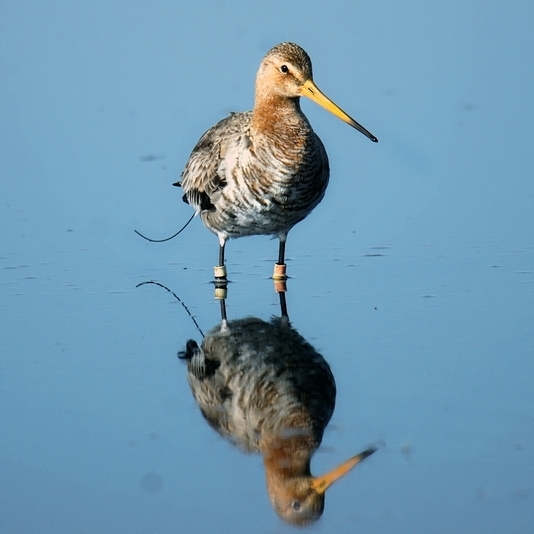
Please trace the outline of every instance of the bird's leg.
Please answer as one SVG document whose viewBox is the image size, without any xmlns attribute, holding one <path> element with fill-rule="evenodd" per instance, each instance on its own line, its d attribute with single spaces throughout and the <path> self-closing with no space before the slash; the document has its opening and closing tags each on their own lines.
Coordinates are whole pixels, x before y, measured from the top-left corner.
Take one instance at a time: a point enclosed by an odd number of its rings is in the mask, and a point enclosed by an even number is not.
<svg viewBox="0 0 534 534">
<path fill-rule="evenodd" d="M 226 281 L 227 274 L 224 257 L 226 239 L 219 235 L 219 261 L 218 265 L 214 269 L 215 281 Z"/>
<path fill-rule="evenodd" d="M 275 264 L 273 278 L 275 280 L 285 280 L 287 277 L 286 273 L 285 254 L 285 245 L 287 237 L 287 233 L 284 232 L 279 234 L 279 253 L 278 262 Z"/>
<path fill-rule="evenodd" d="M 278 262 L 276 262 L 280 265 L 285 265 L 285 246 L 286 238 L 282 239 L 280 236 L 279 249 L 279 255 Z"/>
<path fill-rule="evenodd" d="M 215 283 L 215 299 L 221 299 L 221 306 L 224 307 L 224 300 L 227 296 L 227 273 L 224 259 L 224 255 L 226 239 L 219 235 L 219 265 L 214 267 Z"/>
</svg>

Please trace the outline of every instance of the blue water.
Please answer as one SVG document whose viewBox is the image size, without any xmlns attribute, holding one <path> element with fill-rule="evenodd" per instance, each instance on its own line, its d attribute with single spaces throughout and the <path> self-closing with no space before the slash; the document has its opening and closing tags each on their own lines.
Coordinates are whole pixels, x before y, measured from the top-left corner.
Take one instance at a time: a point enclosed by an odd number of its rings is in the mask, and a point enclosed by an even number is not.
<svg viewBox="0 0 534 534">
<path fill-rule="evenodd" d="M 133 229 L 159 239 L 173 233 L 191 214 L 173 186 L 200 134 L 230 111 L 252 107 L 254 76 L 263 54 L 278 41 L 294 40 L 310 53 L 318 86 L 381 140 L 375 145 L 307 100 L 302 107 L 326 146 L 331 161 L 331 182 L 323 203 L 288 236 L 288 309 L 294 327 L 330 362 L 338 387 L 336 410 L 311 468 L 318 475 L 373 443 L 381 448 L 328 492 L 324 515 L 314 529 L 323 532 L 532 532 L 534 479 L 534 268 L 533 93 L 534 7 L 527 3 L 450 3 L 443 7 L 422 2 L 357 4 L 341 0 L 324 7 L 303 2 L 259 4 L 244 3 L 72 4 L 57 1 L 5 3 L 0 9 L 0 429 L 0 532 L 293 532 L 275 515 L 267 497 L 261 458 L 242 453 L 207 427 L 188 389 L 185 366 L 175 356 L 189 338 L 202 339 L 182 305 L 163 288 L 138 283 L 155 279 L 177 294 L 205 332 L 219 323 L 219 304 L 210 283 L 218 242 L 196 218 L 184 233 L 164 245 L 144 242 Z M 270 279 L 278 242 L 259 237 L 228 242 L 227 253 L 229 277 L 228 318 L 278 315 L 278 298 Z"/>
</svg>

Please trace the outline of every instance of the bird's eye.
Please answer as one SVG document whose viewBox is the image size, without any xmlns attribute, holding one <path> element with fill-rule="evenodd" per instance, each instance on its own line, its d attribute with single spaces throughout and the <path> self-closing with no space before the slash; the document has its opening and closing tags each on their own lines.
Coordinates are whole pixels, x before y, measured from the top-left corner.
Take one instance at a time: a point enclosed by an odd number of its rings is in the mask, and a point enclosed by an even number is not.
<svg viewBox="0 0 534 534">
<path fill-rule="evenodd" d="M 293 501 L 291 505 L 292 507 L 295 511 L 299 511 L 301 507 L 301 505 L 300 501 L 296 500 L 294 501 Z"/>
<path fill-rule="evenodd" d="M 289 72 L 289 68 L 285 64 L 281 66 L 280 69 L 282 73 L 287 74 Z"/>
</svg>

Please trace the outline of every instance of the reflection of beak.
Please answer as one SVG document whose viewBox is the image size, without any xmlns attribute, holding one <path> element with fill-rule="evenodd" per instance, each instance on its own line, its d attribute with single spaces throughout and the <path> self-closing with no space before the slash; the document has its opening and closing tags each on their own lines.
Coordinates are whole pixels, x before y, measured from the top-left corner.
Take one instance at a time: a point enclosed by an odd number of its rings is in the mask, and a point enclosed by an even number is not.
<svg viewBox="0 0 534 534">
<path fill-rule="evenodd" d="M 366 129 L 353 119 L 347 114 L 325 95 L 321 92 L 312 80 L 308 79 L 300 88 L 300 94 L 309 98 L 360 132 L 374 142 L 378 142 L 378 139 Z"/>
<path fill-rule="evenodd" d="M 331 485 L 350 471 L 354 467 L 363 460 L 375 452 L 378 449 L 372 447 L 346 461 L 323 476 L 315 477 L 312 480 L 311 487 L 316 490 L 319 494 L 323 494 Z"/>
</svg>

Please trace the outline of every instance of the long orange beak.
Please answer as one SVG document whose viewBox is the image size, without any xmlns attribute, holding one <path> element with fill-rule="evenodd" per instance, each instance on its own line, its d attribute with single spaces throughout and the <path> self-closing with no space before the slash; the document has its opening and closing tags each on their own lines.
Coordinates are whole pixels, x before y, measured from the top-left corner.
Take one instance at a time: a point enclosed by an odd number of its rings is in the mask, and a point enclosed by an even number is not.
<svg viewBox="0 0 534 534">
<path fill-rule="evenodd" d="M 363 460 L 375 452 L 378 448 L 372 447 L 351 458 L 326 474 L 318 477 L 314 477 L 310 486 L 320 494 L 323 494 L 331 485 L 345 475 L 358 464 Z"/>
<path fill-rule="evenodd" d="M 300 94 L 309 98 L 339 118 L 354 128 L 374 142 L 378 142 L 377 138 L 361 125 L 353 119 L 340 108 L 323 93 L 319 89 L 311 79 L 309 79 L 300 87 Z"/>
</svg>

